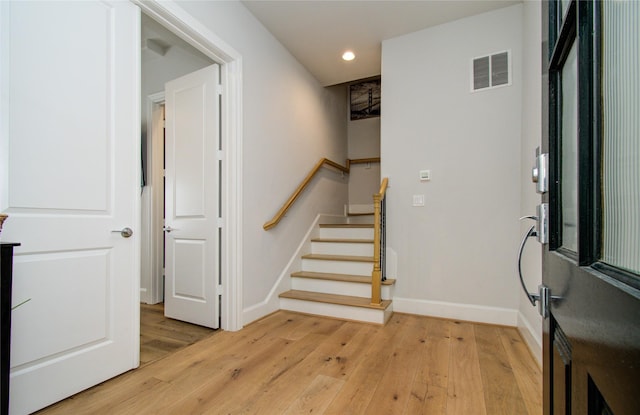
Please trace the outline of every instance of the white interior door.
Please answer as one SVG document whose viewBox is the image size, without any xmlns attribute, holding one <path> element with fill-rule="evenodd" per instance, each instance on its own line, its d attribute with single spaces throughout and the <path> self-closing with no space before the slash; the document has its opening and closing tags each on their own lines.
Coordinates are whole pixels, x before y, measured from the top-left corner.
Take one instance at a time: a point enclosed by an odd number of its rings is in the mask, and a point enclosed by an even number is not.
<svg viewBox="0 0 640 415">
<path fill-rule="evenodd" d="M 104 1 L 76 2 L 0 2 L 2 119 L 0 142 L 0 210 L 9 214 L 2 236 L 3 240 L 23 243 L 14 257 L 13 303 L 30 300 L 12 312 L 10 410 L 13 415 L 30 413 L 137 366 L 139 349 L 139 240 L 136 232 L 139 228 L 140 161 L 139 126 L 139 9 L 128 2 Z M 118 231 L 126 227 L 133 229 L 133 236 L 126 238 Z"/>
<path fill-rule="evenodd" d="M 221 164 L 219 116 L 219 66 L 215 64 L 169 82 L 165 86 L 166 145 L 165 228 L 166 255 L 165 260 L 165 316 L 212 328 L 219 328 L 219 299 L 217 289 L 219 282 L 220 211 L 219 196 Z"/>
</svg>

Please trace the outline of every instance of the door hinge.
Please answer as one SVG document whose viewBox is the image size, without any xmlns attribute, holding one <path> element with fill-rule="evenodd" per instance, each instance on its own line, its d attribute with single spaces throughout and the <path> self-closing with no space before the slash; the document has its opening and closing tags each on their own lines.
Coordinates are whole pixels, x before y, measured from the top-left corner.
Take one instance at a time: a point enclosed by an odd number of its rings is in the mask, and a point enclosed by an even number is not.
<svg viewBox="0 0 640 415">
<path fill-rule="evenodd" d="M 222 150 L 218 150 L 217 152 L 216 150 L 216 160 L 223 160 L 224 154 Z"/>
<path fill-rule="evenodd" d="M 219 228 L 223 228 L 224 226 L 224 222 L 223 218 L 218 217 L 216 221 L 216 226 Z"/>
<path fill-rule="evenodd" d="M 216 295 L 221 296 L 223 295 L 223 286 L 220 284 L 219 283 L 216 287 Z"/>
<path fill-rule="evenodd" d="M 223 85 L 219 84 L 217 85 L 216 86 L 216 92 L 218 95 L 222 95 L 223 93 Z"/>
</svg>

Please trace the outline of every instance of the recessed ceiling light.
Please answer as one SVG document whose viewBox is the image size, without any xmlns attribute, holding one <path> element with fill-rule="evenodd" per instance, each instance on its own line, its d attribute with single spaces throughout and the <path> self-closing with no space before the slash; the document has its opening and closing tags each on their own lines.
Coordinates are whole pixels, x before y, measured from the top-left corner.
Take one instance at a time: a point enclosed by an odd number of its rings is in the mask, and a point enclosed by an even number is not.
<svg viewBox="0 0 640 415">
<path fill-rule="evenodd" d="M 343 53 L 342 58 L 342 59 L 346 61 L 350 61 L 354 59 L 355 58 L 355 54 L 351 51 L 347 51 Z"/>
</svg>

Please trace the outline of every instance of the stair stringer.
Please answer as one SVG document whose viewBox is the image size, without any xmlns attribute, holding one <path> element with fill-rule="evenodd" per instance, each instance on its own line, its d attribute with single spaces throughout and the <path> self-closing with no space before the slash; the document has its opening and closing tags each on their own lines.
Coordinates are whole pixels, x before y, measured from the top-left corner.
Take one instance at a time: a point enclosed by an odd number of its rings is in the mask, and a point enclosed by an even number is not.
<svg viewBox="0 0 640 415">
<path fill-rule="evenodd" d="M 291 289 L 291 274 L 301 269 L 302 261 L 302 255 L 311 251 L 311 239 L 319 237 L 319 223 L 334 224 L 338 224 L 347 223 L 348 218 L 338 215 L 322 214 L 318 214 L 293 254 L 264 300 L 256 304 L 250 306 L 243 309 L 242 316 L 242 324 L 246 325 L 280 309 L 280 294 Z"/>
</svg>

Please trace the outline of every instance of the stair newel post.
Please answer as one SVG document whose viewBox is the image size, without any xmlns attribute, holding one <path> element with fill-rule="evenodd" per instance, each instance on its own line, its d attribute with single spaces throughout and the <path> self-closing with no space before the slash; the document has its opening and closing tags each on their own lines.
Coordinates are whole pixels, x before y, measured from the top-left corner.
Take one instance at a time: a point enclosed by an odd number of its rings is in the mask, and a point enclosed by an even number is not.
<svg viewBox="0 0 640 415">
<path fill-rule="evenodd" d="M 378 193 L 373 195 L 374 203 L 374 266 L 372 274 L 372 287 L 371 304 L 378 305 L 382 304 L 381 291 L 381 285 L 382 281 L 386 280 L 385 270 L 386 230 L 386 209 L 385 204 L 386 200 L 386 191 L 388 184 L 388 178 L 383 178 L 380 189 Z"/>
<path fill-rule="evenodd" d="M 379 194 L 373 194 L 374 202 L 374 258 L 371 288 L 372 286 L 371 303 L 377 305 L 381 304 L 381 257 L 380 253 L 381 241 L 381 202 L 383 195 Z"/>
</svg>

